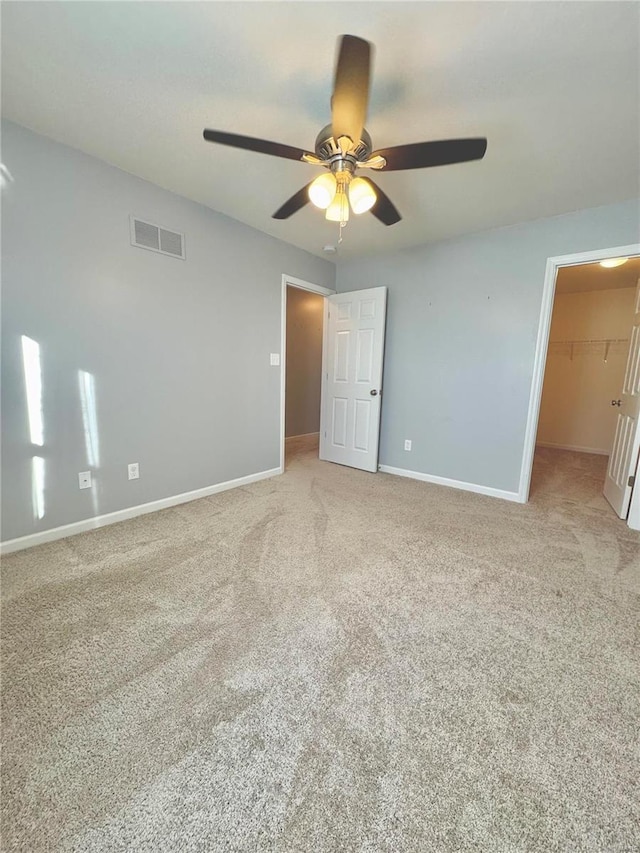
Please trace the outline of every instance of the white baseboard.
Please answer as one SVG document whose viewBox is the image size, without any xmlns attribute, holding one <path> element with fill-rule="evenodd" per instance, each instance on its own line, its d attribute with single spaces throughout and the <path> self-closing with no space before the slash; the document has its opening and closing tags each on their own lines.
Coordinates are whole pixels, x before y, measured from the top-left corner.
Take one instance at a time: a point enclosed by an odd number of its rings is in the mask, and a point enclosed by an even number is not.
<svg viewBox="0 0 640 853">
<path fill-rule="evenodd" d="M 536 441 L 536 446 L 547 448 L 593 454 L 604 455 L 610 455 L 610 449 L 604 449 L 570 445 L 558 444 L 550 442 Z"/>
<path fill-rule="evenodd" d="M 5 554 L 75 535 L 84 532 L 198 499 L 275 476 L 283 473 L 283 469 L 279 467 L 239 478 L 144 504 L 135 506 L 28 535 L 0 543 L 0 554 Z"/>
<path fill-rule="evenodd" d="M 313 433 L 302 434 L 298 435 L 288 436 L 285 437 L 285 441 L 286 441 L 299 438 L 315 436 L 319 436 L 319 432 L 311 432 Z"/>
<path fill-rule="evenodd" d="M 514 502 L 524 502 L 518 492 L 513 492 L 451 479 L 395 467 L 384 465 L 379 465 L 379 470 L 382 472 L 418 480 L 426 482 L 481 494 Z"/>
</svg>

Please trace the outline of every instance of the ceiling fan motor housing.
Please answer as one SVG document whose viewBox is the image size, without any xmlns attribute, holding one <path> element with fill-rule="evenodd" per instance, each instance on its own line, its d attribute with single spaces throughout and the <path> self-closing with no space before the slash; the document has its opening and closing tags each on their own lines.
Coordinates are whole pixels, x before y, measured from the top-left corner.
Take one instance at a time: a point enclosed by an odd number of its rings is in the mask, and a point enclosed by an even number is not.
<svg viewBox="0 0 640 853">
<path fill-rule="evenodd" d="M 351 148 L 348 153 L 344 154 L 335 138 L 334 140 L 332 125 L 329 124 L 322 129 L 316 138 L 315 147 L 315 152 L 318 157 L 327 163 L 333 172 L 347 171 L 353 174 L 358 163 L 367 160 L 372 150 L 372 141 L 368 132 L 363 128 L 361 138 L 356 145 Z"/>
</svg>

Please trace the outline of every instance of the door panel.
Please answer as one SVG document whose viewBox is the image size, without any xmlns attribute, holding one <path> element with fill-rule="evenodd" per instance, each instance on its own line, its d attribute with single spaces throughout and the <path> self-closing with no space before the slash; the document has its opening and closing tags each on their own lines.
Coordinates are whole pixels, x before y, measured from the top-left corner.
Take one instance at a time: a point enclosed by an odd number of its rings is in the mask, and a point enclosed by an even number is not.
<svg viewBox="0 0 640 853">
<path fill-rule="evenodd" d="M 323 383 L 321 413 L 320 459 L 372 471 L 377 471 L 387 288 L 381 287 L 328 297 L 327 340 L 326 351 L 328 363 L 323 366 Z"/>
<path fill-rule="evenodd" d="M 623 385 L 620 398 L 611 402 L 619 408 L 617 419 L 615 434 L 604 487 L 604 495 L 620 518 L 627 518 L 632 490 L 628 480 L 636 471 L 640 442 L 640 431 L 638 427 L 640 411 L 640 279 L 638 281 L 635 310 Z"/>
<path fill-rule="evenodd" d="M 353 444 L 354 448 L 361 451 L 368 452 L 369 448 L 369 437 L 371 421 L 371 403 L 366 400 L 355 400 L 355 415 L 354 438 Z"/>
<path fill-rule="evenodd" d="M 336 349 L 334 369 L 334 382 L 348 382 L 349 353 L 349 347 L 351 331 L 339 331 L 336 337 Z"/>
<path fill-rule="evenodd" d="M 625 374 L 625 378 L 623 388 L 623 393 L 628 394 L 638 394 L 639 390 L 640 376 L 640 360 L 639 356 L 640 346 L 640 326 L 634 326 L 632 331 L 629 354 Z"/>
<path fill-rule="evenodd" d="M 347 423 L 348 401 L 346 398 L 339 398 L 335 397 L 333 401 L 332 436 L 332 441 L 335 446 L 343 448 L 346 447 Z"/>
<path fill-rule="evenodd" d="M 355 378 L 357 383 L 365 383 L 371 386 L 373 379 L 373 364 L 374 330 L 370 329 L 365 329 L 357 332 L 357 352 Z"/>
<path fill-rule="evenodd" d="M 359 319 L 375 319 L 375 311 L 376 305 L 375 300 L 363 300 L 359 302 Z"/>
</svg>

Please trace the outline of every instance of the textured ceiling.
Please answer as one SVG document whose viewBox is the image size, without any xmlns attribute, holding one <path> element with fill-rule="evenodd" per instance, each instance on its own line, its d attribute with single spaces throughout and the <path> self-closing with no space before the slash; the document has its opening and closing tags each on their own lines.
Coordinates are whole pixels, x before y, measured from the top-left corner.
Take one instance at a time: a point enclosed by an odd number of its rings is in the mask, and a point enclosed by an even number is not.
<svg viewBox="0 0 640 853">
<path fill-rule="evenodd" d="M 317 132 L 327 123 L 337 38 L 344 32 L 368 38 L 376 47 L 368 127 L 376 147 L 449 137 L 486 136 L 490 142 L 484 161 L 417 171 L 378 174 L 378 182 L 403 214 L 403 222 L 385 229 L 370 213 L 351 219 L 336 258 L 391 250 L 634 197 L 639 193 L 639 114 L 638 53 L 640 4 L 600 2 L 424 3 L 200 2 L 74 2 L 2 3 L 3 113 L 9 118 L 318 255 L 325 244 L 337 242 L 337 228 L 310 205 L 288 221 L 270 219 L 276 207 L 319 172 L 316 167 L 205 143 L 201 131 L 207 126 L 312 149 Z"/>
<path fill-rule="evenodd" d="M 604 268 L 598 263 L 587 264 L 561 268 L 558 273 L 556 288 L 557 292 L 568 293 L 623 288 L 635 288 L 640 280 L 640 258 L 630 258 L 626 264 L 615 268 Z"/>
</svg>

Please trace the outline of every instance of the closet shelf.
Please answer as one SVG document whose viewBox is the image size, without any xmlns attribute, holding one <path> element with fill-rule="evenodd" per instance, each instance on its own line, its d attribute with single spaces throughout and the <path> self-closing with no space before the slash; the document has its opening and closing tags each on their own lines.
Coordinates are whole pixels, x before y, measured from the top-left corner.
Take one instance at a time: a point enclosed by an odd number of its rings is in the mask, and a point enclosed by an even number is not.
<svg viewBox="0 0 640 853">
<path fill-rule="evenodd" d="M 549 347 L 552 352 L 569 355 L 570 360 L 573 361 L 574 353 L 577 349 L 578 353 L 594 353 L 602 347 L 603 355 L 603 361 L 606 363 L 612 347 L 616 348 L 615 352 L 619 352 L 618 345 L 627 344 L 629 338 L 605 338 L 601 339 L 584 339 L 562 340 L 549 340 Z"/>
</svg>

